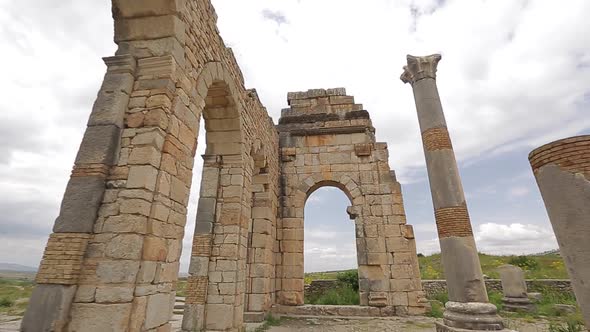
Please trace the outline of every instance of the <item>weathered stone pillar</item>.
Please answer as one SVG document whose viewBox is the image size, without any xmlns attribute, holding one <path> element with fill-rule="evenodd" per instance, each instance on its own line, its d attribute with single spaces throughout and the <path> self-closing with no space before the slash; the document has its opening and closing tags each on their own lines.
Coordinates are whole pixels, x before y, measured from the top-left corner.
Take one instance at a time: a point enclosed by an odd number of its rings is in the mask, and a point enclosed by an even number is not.
<svg viewBox="0 0 590 332">
<path fill-rule="evenodd" d="M 136 60 L 130 54 L 103 58 L 108 68 L 103 83 L 93 107 L 84 136 L 77 155 L 74 166 L 61 203 L 60 213 L 55 222 L 52 233 L 49 238 L 36 278 L 36 284 L 21 326 L 21 331 L 61 331 L 67 323 L 72 303 L 77 290 L 85 253 L 93 231 L 105 190 L 105 185 L 109 170 L 116 162 L 124 116 L 133 84 L 136 65 Z"/>
<path fill-rule="evenodd" d="M 185 303 L 182 325 L 182 331 L 199 331 L 204 328 L 205 318 L 205 310 L 207 295 L 209 264 L 211 253 L 211 245 L 216 213 L 216 208 L 220 171 L 220 157 L 216 155 L 203 155 L 204 162 L 202 175 L 193 242 L 189 267 L 189 276 L 187 280 L 187 295 Z"/>
<path fill-rule="evenodd" d="M 557 239 L 561 254 L 564 259 L 577 301 L 582 311 L 587 327 L 590 327 L 590 262 L 590 199 L 590 135 L 562 139 L 542 146 L 532 151 L 528 156 L 544 201 L 551 223 Z"/>
<path fill-rule="evenodd" d="M 535 310 L 535 306 L 528 297 L 527 292 L 527 287 L 523 271 L 520 267 L 508 264 L 506 264 L 499 267 L 498 270 L 500 274 L 503 294 L 503 309 L 507 311 L 525 311 L 532 312 Z"/>
<path fill-rule="evenodd" d="M 504 326 L 495 306 L 489 303 L 478 256 L 459 173 L 436 85 L 436 67 L 442 56 L 438 54 L 420 57 L 407 56 L 407 63 L 401 76 L 401 80 L 412 85 L 422 136 L 424 150 L 442 255 L 442 261 L 447 283 L 449 298 L 444 315 L 444 325 L 438 324 L 437 331 L 454 331 L 458 328 L 473 330 L 501 330 Z"/>
</svg>

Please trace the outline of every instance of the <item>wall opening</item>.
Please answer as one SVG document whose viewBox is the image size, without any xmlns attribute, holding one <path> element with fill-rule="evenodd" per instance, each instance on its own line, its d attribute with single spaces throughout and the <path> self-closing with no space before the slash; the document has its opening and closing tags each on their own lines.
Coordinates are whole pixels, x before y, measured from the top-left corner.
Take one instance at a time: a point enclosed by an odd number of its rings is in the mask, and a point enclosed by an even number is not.
<svg viewBox="0 0 590 332">
<path fill-rule="evenodd" d="M 304 217 L 304 268 L 306 285 L 310 284 L 311 280 L 319 278 L 326 279 L 336 279 L 339 273 L 347 273 L 343 271 L 356 270 L 348 273 L 354 276 L 358 267 L 355 230 L 355 221 L 351 220 L 346 208 L 351 205 L 351 201 L 341 189 L 331 186 L 324 186 L 314 191 L 309 195 L 305 204 Z M 337 290 L 338 295 L 316 290 L 307 286 L 304 293 L 305 303 L 316 304 L 359 304 L 358 295 L 358 289 L 349 284 L 346 290 Z M 313 285 L 321 286 L 317 282 Z"/>
</svg>

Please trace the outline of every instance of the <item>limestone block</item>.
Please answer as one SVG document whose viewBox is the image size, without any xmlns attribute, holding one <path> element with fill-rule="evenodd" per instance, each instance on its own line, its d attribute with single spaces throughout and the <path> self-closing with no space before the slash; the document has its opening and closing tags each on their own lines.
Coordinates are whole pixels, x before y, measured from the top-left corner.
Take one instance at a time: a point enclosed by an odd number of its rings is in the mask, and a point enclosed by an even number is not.
<svg viewBox="0 0 590 332">
<path fill-rule="evenodd" d="M 163 109 L 159 108 L 155 108 L 147 111 L 143 117 L 141 123 L 138 127 L 142 125 L 146 127 L 155 127 L 163 130 L 167 129 L 169 125 L 169 121 L 168 117 L 166 113 Z"/>
<path fill-rule="evenodd" d="M 93 107 L 92 112 L 89 118 L 88 125 L 89 126 L 114 125 L 119 128 L 123 128 L 125 111 L 130 98 L 127 94 L 120 92 L 105 93 L 101 91 L 98 95 Z M 131 88 L 133 85 L 133 76 L 129 74 L 118 74 L 117 76 L 123 77 L 126 82 L 122 84 L 128 84 Z M 104 78 L 108 80 L 108 76 Z"/>
<path fill-rule="evenodd" d="M 365 238 L 366 249 L 368 253 L 382 253 L 386 252 L 386 246 L 385 239 L 381 237 L 379 238 Z"/>
<path fill-rule="evenodd" d="M 142 261 L 141 264 L 138 274 L 137 278 L 137 282 L 140 283 L 150 283 L 154 281 L 155 276 L 158 265 L 156 262 L 150 261 Z"/>
<path fill-rule="evenodd" d="M 115 125 L 101 125 L 97 126 L 92 126 L 87 128 L 74 163 L 79 164 L 97 164 L 114 165 L 116 156 L 115 152 L 118 147 L 121 134 L 121 129 Z"/>
<path fill-rule="evenodd" d="M 137 18 L 119 19 L 115 20 L 115 34 L 114 39 L 116 43 L 123 41 L 136 40 L 157 39 L 167 37 L 174 37 L 183 43 L 185 36 L 185 25 L 178 16 L 172 15 L 164 15 L 160 16 L 143 17 Z"/>
<path fill-rule="evenodd" d="M 283 252 L 302 253 L 304 248 L 303 241 L 295 240 L 284 240 L 280 241 L 280 246 L 281 252 Z"/>
<path fill-rule="evenodd" d="M 413 279 L 394 279 L 390 280 L 390 286 L 392 291 L 410 291 L 414 290 L 414 286 Z M 411 275 L 409 275 L 405 277 L 411 277 Z"/>
<path fill-rule="evenodd" d="M 410 241 L 403 237 L 391 237 L 386 239 L 387 252 L 391 252 L 396 253 L 407 252 L 411 251 L 410 242 Z"/>
<path fill-rule="evenodd" d="M 154 146 L 141 146 L 139 147 L 134 147 L 131 151 L 127 163 L 131 165 L 151 165 L 157 168 L 160 166 L 161 156 L 161 151 L 157 150 Z"/>
<path fill-rule="evenodd" d="M 407 306 L 409 302 L 408 301 L 408 293 L 403 291 L 397 291 L 391 293 L 392 305 L 397 306 Z"/>
<path fill-rule="evenodd" d="M 143 166 L 131 166 L 129 170 L 129 176 L 127 182 L 127 188 L 144 188 L 149 190 L 154 191 L 156 183 L 158 170 L 152 166 L 147 165 Z"/>
<path fill-rule="evenodd" d="M 497 267 L 500 274 L 502 286 L 503 293 L 505 297 L 524 298 L 528 299 L 527 294 L 527 288 L 524 276 L 524 272 L 520 267 L 507 264 Z"/>
<path fill-rule="evenodd" d="M 209 267 L 208 269 L 209 263 L 209 257 L 205 256 L 192 256 L 190 260 L 189 268 L 189 272 L 191 275 L 204 277 L 208 275 Z"/>
<path fill-rule="evenodd" d="M 171 294 L 155 294 L 147 297 L 146 319 L 144 325 L 146 329 L 154 328 L 164 324 L 169 320 L 172 314 L 172 309 L 170 300 Z"/>
<path fill-rule="evenodd" d="M 179 262 L 174 262 L 170 263 L 158 263 L 158 268 L 157 268 L 154 280 L 157 283 L 175 282 L 177 279 L 179 268 Z"/>
<path fill-rule="evenodd" d="M 21 331 L 25 332 L 50 331 L 55 329 L 60 330 L 64 328 L 67 323 L 70 306 L 76 292 L 77 286 L 73 285 L 65 285 L 37 284 L 33 291 L 25 314 L 21 324 Z"/>
<path fill-rule="evenodd" d="M 123 233 L 130 232 L 142 234 L 145 234 L 147 230 L 147 217 L 143 216 L 135 215 L 129 215 L 124 215 L 113 216 L 106 218 L 103 224 L 102 231 L 106 233 L 112 232 L 115 233 Z"/>
<path fill-rule="evenodd" d="M 384 265 L 388 264 L 388 260 L 387 255 L 386 253 L 378 253 L 368 252 L 367 255 L 367 264 L 370 265 Z"/>
<path fill-rule="evenodd" d="M 140 5 L 137 1 L 131 0 L 115 0 L 113 3 L 113 16 L 115 19 L 122 18 L 134 17 L 153 16 L 173 14 L 182 10 L 185 4 L 185 0 L 151 0 L 143 1 Z"/>
<path fill-rule="evenodd" d="M 120 260 L 118 261 L 99 261 L 96 274 L 99 280 L 104 283 L 130 283 L 135 282 L 136 277 L 139 270 L 140 263 L 137 261 Z"/>
<path fill-rule="evenodd" d="M 144 296 L 140 297 L 134 297 L 132 304 L 131 316 L 129 326 L 129 331 L 140 331 L 142 327 L 145 320 L 145 316 L 147 303 L 147 298 Z"/>
<path fill-rule="evenodd" d="M 206 324 L 205 328 L 208 330 L 227 330 L 233 327 L 234 309 L 234 305 L 220 304 L 208 304 L 205 308 Z"/>
<path fill-rule="evenodd" d="M 283 279 L 282 282 L 282 290 L 287 291 L 292 291 L 303 292 L 304 290 L 304 279 Z"/>
<path fill-rule="evenodd" d="M 147 131 L 139 133 L 132 138 L 131 142 L 134 146 L 138 146 L 145 145 L 152 146 L 159 150 L 161 150 L 163 147 L 165 136 L 166 134 L 161 129 L 157 128 L 158 129 L 151 129 Z"/>
<path fill-rule="evenodd" d="M 60 212 L 54 224 L 53 231 L 57 233 L 69 232 L 80 233 L 91 233 L 94 225 L 103 196 L 105 188 L 104 180 L 98 177 L 74 177 L 69 180 L 61 205 Z"/>
<path fill-rule="evenodd" d="M 283 254 L 283 265 L 288 266 L 299 266 L 303 265 L 303 254 L 301 253 L 290 253 L 286 252 L 284 253 Z"/>
<path fill-rule="evenodd" d="M 71 316 L 71 320 L 67 330 L 72 332 L 77 331 L 99 332 L 108 331 L 125 331 L 130 318 L 132 303 L 118 304 L 106 304 L 84 303 L 76 303 L 72 305 Z"/>
<path fill-rule="evenodd" d="M 141 254 L 143 243 L 143 238 L 141 235 L 133 234 L 120 234 L 111 239 L 106 245 L 105 254 L 108 257 L 118 259 L 132 259 L 137 260 L 141 258 Z"/>
<path fill-rule="evenodd" d="M 126 199 L 121 203 L 120 210 L 121 214 L 140 214 L 146 217 L 150 215 L 150 211 L 151 205 L 150 203 L 144 200 L 140 199 Z M 125 222 L 126 218 L 123 218 L 122 222 Z M 109 217 L 112 218 L 114 217 Z"/>
<path fill-rule="evenodd" d="M 165 261 L 167 257 L 168 253 L 168 248 L 166 239 L 152 236 L 148 236 L 144 238 L 142 259 L 149 261 Z"/>
<path fill-rule="evenodd" d="M 289 305 L 299 305 L 303 304 L 303 292 L 281 291 L 279 293 L 279 302 L 280 304 Z"/>
<path fill-rule="evenodd" d="M 133 298 L 134 287 L 128 286 L 100 286 L 96 288 L 95 303 L 120 303 L 131 302 Z"/>
<path fill-rule="evenodd" d="M 202 330 L 205 318 L 205 305 L 201 304 L 189 304 L 185 304 L 183 317 L 182 324 L 182 329 L 188 331 L 198 331 Z"/>
<path fill-rule="evenodd" d="M 77 290 L 76 293 L 74 300 L 76 302 L 83 303 L 87 303 L 94 302 L 96 289 L 96 286 L 88 285 L 80 285 Z"/>
</svg>

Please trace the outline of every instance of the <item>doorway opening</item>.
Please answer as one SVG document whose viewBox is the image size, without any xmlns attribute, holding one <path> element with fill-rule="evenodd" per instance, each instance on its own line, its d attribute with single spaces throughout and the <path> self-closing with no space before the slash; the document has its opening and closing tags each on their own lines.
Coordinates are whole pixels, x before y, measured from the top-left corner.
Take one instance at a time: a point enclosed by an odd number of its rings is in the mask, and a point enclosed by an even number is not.
<svg viewBox="0 0 590 332">
<path fill-rule="evenodd" d="M 351 204 L 350 200 L 342 190 L 336 187 L 326 186 L 318 189 L 310 194 L 305 204 L 304 217 L 304 267 L 305 277 L 304 300 L 306 304 L 339 305 L 359 305 L 356 238 L 355 233 L 355 221 L 350 219 L 346 208 Z"/>
</svg>

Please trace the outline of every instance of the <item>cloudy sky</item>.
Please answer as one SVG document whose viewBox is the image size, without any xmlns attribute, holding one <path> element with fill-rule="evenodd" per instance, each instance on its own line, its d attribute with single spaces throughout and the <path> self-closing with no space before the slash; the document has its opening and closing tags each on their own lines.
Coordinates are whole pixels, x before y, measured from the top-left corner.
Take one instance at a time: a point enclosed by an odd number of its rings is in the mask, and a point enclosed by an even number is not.
<svg viewBox="0 0 590 332">
<path fill-rule="evenodd" d="M 411 89 L 399 80 L 406 54 L 422 55 L 439 52 L 443 55 L 438 74 L 438 84 L 461 173 L 480 251 L 498 253 L 531 253 L 557 248 L 554 237 L 526 157 L 530 150 L 551 140 L 590 132 L 590 38 L 589 1 L 443 0 L 434 1 L 390 0 L 351 1 L 345 0 L 215 0 L 220 31 L 227 45 L 233 48 L 249 88 L 255 88 L 276 122 L 286 102 L 286 92 L 316 88 L 343 87 L 370 111 L 379 141 L 389 143 L 390 163 L 402 183 L 408 220 L 415 228 L 419 252 L 431 253 L 439 250 L 418 125 Z M 106 69 L 100 58 L 115 53 L 109 1 L 83 0 L 0 0 L 1 92 L 0 109 L 0 261 L 36 266 L 55 217 L 91 107 Z M 343 193 L 334 189 L 320 189 L 312 195 L 306 207 L 306 271 L 355 267 L 354 227 L 344 210 L 349 203 Z M 192 232 L 196 195 L 192 195 L 185 249 Z M 186 249 L 183 254 L 183 269 L 186 269 Z M 194 183 L 200 180 L 198 165 Z"/>
</svg>

